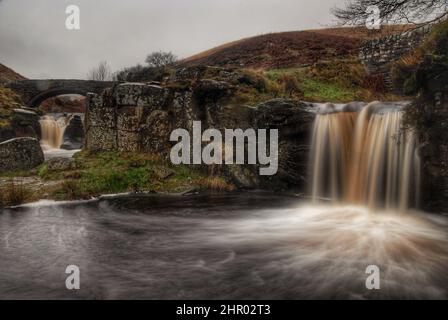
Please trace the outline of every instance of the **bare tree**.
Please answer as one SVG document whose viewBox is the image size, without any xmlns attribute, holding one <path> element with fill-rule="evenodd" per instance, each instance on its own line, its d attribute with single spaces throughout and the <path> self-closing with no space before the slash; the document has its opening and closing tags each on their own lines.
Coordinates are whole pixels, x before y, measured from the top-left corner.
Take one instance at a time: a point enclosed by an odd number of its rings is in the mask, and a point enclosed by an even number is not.
<svg viewBox="0 0 448 320">
<path fill-rule="evenodd" d="M 110 67 L 107 62 L 108 61 L 101 61 L 97 67 L 91 69 L 86 77 L 90 80 L 104 81 L 108 81 L 112 79 L 112 72 Z"/>
<path fill-rule="evenodd" d="M 177 58 L 172 52 L 167 52 L 157 51 L 159 52 L 154 52 L 148 55 L 145 61 L 150 66 L 148 67 L 160 68 L 164 68 L 164 67 L 172 65 L 176 63 L 178 59 Z"/>
<path fill-rule="evenodd" d="M 448 15 L 448 1 L 444 0 L 348 0 L 344 8 L 333 8 L 333 13 L 342 25 L 365 25 L 366 21 L 372 16 L 369 8 L 376 7 L 379 11 L 379 17 L 383 24 L 397 24 L 401 23 L 412 24 L 419 26 L 442 20 Z"/>
</svg>

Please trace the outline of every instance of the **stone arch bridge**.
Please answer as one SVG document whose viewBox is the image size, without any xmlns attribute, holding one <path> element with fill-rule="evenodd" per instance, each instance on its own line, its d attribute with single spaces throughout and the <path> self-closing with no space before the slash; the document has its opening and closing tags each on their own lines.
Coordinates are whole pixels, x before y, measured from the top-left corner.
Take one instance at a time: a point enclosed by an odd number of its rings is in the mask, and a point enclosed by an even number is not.
<svg viewBox="0 0 448 320">
<path fill-rule="evenodd" d="M 49 98 L 65 94 L 77 94 L 85 96 L 90 92 L 99 94 L 106 88 L 114 86 L 118 82 L 108 81 L 80 80 L 21 80 L 8 83 L 6 86 L 12 89 L 21 95 L 23 101 L 27 107 L 36 108 L 44 101 Z"/>
</svg>

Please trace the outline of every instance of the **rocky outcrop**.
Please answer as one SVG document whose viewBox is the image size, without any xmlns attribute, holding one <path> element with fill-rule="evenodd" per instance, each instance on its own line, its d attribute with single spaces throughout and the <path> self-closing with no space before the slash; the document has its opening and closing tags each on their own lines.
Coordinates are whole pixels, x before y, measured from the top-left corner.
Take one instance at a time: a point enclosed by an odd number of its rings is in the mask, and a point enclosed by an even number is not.
<svg viewBox="0 0 448 320">
<path fill-rule="evenodd" d="M 13 127 L 15 131 L 16 137 L 32 137 L 40 140 L 41 134 L 41 129 L 39 121 L 40 117 L 37 113 L 31 110 L 27 109 L 14 109 L 14 113 L 13 113 L 11 122 Z"/>
<path fill-rule="evenodd" d="M 40 139 L 41 135 L 41 130 L 39 122 L 39 115 L 35 112 L 31 110 L 23 108 L 17 108 L 19 109 L 14 109 L 9 121 L 8 125 L 4 126 L 0 128 L 0 142 L 4 141 L 18 137 L 30 137 Z"/>
<path fill-rule="evenodd" d="M 101 95 L 89 95 L 86 117 L 86 147 L 91 150 L 141 151 L 146 152 L 163 153 L 170 147 L 169 138 L 174 123 L 167 113 L 176 111 L 172 108 L 172 99 L 168 90 L 159 86 L 136 83 L 124 83 L 107 90 Z M 167 108 L 169 99 L 171 107 Z M 176 104 L 183 104 L 180 100 Z"/>
<path fill-rule="evenodd" d="M 69 170 L 75 168 L 75 160 L 72 158 L 55 157 L 48 160 L 46 163 L 50 171 L 60 171 Z"/>
<path fill-rule="evenodd" d="M 428 84 L 423 92 L 426 99 L 417 103 L 420 112 L 414 116 L 420 125 L 419 130 L 422 143 L 421 153 L 423 164 L 423 202 L 427 210 L 444 212 L 448 214 L 448 138 L 447 134 L 448 128 L 448 69 L 436 80 L 431 78 L 426 81 L 422 81 Z"/>
<path fill-rule="evenodd" d="M 254 115 L 254 124 L 255 128 L 274 129 L 279 129 L 279 168 L 276 176 L 270 176 L 262 177 L 260 186 L 265 189 L 287 190 L 294 189 L 304 191 L 306 187 L 308 178 L 307 170 L 309 162 L 310 138 L 310 134 L 315 116 L 313 105 L 307 103 L 293 100 L 277 99 L 258 105 Z"/>
<path fill-rule="evenodd" d="M 201 121 L 202 129 L 214 128 L 219 130 L 230 129 L 279 129 L 280 152 L 279 157 L 279 170 L 276 176 L 260 176 L 258 165 L 229 165 L 199 166 L 202 170 L 222 174 L 241 188 L 262 188 L 278 190 L 287 189 L 303 190 L 306 184 L 309 143 L 308 137 L 314 116 L 311 105 L 303 102 L 281 99 L 274 100 L 255 106 L 240 105 L 232 103 L 233 85 L 226 81 L 211 79 L 199 79 L 189 86 L 172 85 L 162 86 L 138 83 L 123 83 L 107 90 L 101 95 L 89 94 L 86 118 L 86 148 L 93 151 L 110 150 L 155 153 L 167 156 L 174 144 L 168 140 L 173 129 L 183 128 L 191 132 L 193 121 Z"/>
<path fill-rule="evenodd" d="M 73 150 L 82 149 L 84 146 L 85 133 L 84 130 L 84 125 L 80 115 L 74 115 L 70 120 L 64 132 L 63 142 L 60 148 L 67 150 Z"/>
<path fill-rule="evenodd" d="M 20 170 L 26 170 L 34 168 L 44 162 L 44 156 L 38 140 L 33 138 L 16 138 L 0 143 L 0 171 L 2 172 Z"/>
</svg>

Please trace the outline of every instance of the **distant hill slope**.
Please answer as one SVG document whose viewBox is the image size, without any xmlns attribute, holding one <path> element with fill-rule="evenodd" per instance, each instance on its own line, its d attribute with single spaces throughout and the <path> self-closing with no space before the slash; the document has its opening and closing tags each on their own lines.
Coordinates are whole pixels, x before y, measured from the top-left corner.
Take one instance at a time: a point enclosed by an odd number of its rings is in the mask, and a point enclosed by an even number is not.
<svg viewBox="0 0 448 320">
<path fill-rule="evenodd" d="M 5 81 L 11 81 L 22 80 L 26 79 L 26 78 L 0 63 L 0 82 Z"/>
<path fill-rule="evenodd" d="M 320 60 L 357 55 L 361 44 L 365 40 L 402 32 L 410 28 L 410 26 L 390 26 L 384 27 L 379 31 L 352 27 L 288 32 L 267 34 L 235 41 L 198 54 L 181 61 L 180 65 L 204 65 L 228 67 L 244 67 L 270 69 L 312 64 Z"/>
</svg>

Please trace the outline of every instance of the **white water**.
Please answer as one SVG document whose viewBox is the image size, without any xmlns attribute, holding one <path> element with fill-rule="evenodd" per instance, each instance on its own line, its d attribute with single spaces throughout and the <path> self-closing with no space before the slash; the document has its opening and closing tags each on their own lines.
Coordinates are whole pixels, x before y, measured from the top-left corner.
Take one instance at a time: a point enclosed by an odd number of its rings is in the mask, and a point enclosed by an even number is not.
<svg viewBox="0 0 448 320">
<path fill-rule="evenodd" d="M 40 119 L 40 123 L 42 135 L 41 142 L 41 147 L 44 153 L 46 160 L 57 157 L 70 158 L 76 153 L 81 150 L 67 150 L 59 149 L 64 141 L 64 134 L 67 126 L 70 120 L 70 117 L 61 116 L 45 115 Z"/>
<path fill-rule="evenodd" d="M 311 193 L 314 200 L 327 197 L 335 203 L 349 203 L 367 206 L 371 208 L 384 207 L 388 209 L 399 209 L 403 211 L 411 207 L 418 207 L 420 190 L 420 158 L 418 152 L 418 142 L 412 130 L 403 130 L 403 105 L 374 102 L 366 106 L 360 111 L 347 110 L 341 109 L 337 111 L 327 104 L 317 114 L 314 127 L 311 157 L 312 177 L 311 182 Z"/>
<path fill-rule="evenodd" d="M 53 149 L 59 149 L 63 142 L 63 138 L 64 134 L 67 124 L 67 119 L 64 117 L 60 117 L 56 119 L 52 115 L 47 115 L 42 117 L 40 121 L 42 136 L 41 140 L 41 144 L 44 150 Z"/>
<path fill-rule="evenodd" d="M 389 298 L 448 299 L 448 231 L 448 218 L 411 211 L 405 214 L 378 210 L 373 213 L 364 207 L 301 204 L 300 199 L 283 197 L 267 193 L 243 193 L 234 195 L 186 197 L 160 196 L 133 196 L 63 204 L 41 203 L 0 214 L 0 298 L 73 298 L 73 293 L 65 289 L 64 270 L 68 264 L 75 264 L 82 269 L 82 288 L 74 298 L 121 299 L 310 299 L 314 298 L 363 299 Z M 366 290 L 366 268 L 370 265 L 379 266 L 381 273 L 381 290 Z"/>
</svg>

